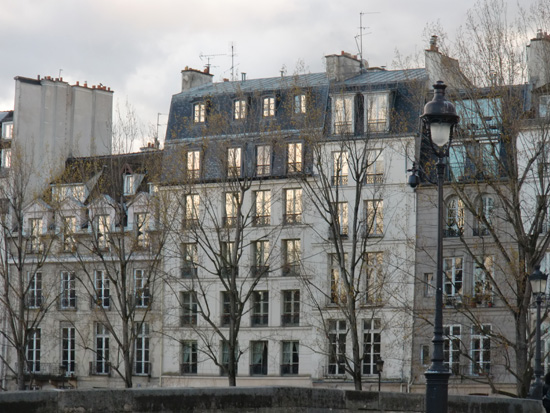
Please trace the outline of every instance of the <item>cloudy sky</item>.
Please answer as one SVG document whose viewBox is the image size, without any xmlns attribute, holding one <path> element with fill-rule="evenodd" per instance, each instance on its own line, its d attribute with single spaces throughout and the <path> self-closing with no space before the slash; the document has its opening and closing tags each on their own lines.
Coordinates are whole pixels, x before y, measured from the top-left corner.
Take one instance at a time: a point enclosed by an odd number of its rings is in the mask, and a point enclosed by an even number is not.
<svg viewBox="0 0 550 413">
<path fill-rule="evenodd" d="M 89 85 L 103 84 L 115 92 L 115 103 L 124 106 L 128 100 L 144 124 L 156 125 L 158 113 L 168 114 L 171 96 L 180 89 L 180 70 L 187 66 L 201 70 L 208 62 L 207 55 L 214 55 L 210 59 L 215 82 L 231 76 L 231 45 L 234 44 L 235 73 L 247 72 L 247 78 L 278 77 L 282 68 L 291 74 L 302 64 L 307 72 L 324 71 L 324 56 L 344 50 L 356 54 L 361 11 L 365 28 L 363 39 L 364 56 L 371 66 L 392 66 L 396 50 L 405 55 L 417 54 L 427 46 L 425 28 L 428 23 L 439 22 L 451 36 L 465 20 L 467 11 L 475 4 L 475 0 L 388 0 L 384 1 L 360 0 L 204 0 L 1 0 L 0 29 L 3 57 L 0 67 L 0 110 L 13 109 L 14 77 L 61 76 L 70 83 L 87 81 Z M 167 116 L 161 115 L 159 120 L 165 124 Z"/>
</svg>

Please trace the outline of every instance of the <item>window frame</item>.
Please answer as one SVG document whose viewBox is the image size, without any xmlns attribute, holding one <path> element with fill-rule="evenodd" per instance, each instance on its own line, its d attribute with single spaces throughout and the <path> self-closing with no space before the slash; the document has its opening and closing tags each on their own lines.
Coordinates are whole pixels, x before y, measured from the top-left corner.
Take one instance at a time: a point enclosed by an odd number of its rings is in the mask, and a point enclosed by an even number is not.
<svg viewBox="0 0 550 413">
<path fill-rule="evenodd" d="M 300 326 L 300 316 L 301 298 L 300 296 L 301 294 L 299 289 L 294 289 L 290 290 L 281 290 L 282 297 L 282 301 L 281 326 Z"/>
<path fill-rule="evenodd" d="M 206 102 L 202 101 L 203 102 L 197 102 L 193 104 L 193 123 L 196 124 L 202 124 L 206 123 Z"/>
<path fill-rule="evenodd" d="M 251 316 L 250 323 L 251 327 L 267 327 L 269 324 L 269 291 L 265 290 L 260 290 L 256 291 L 253 291 L 251 298 Z"/>
<path fill-rule="evenodd" d="M 150 355 L 150 334 L 149 323 L 145 322 L 136 323 L 136 335 L 134 343 L 135 347 L 134 364 L 134 374 L 138 376 L 146 376 L 151 374 Z"/>
<path fill-rule="evenodd" d="M 264 96 L 262 99 L 262 117 L 265 119 L 272 118 L 276 116 L 276 97 L 271 95 L 269 96 Z"/>
<path fill-rule="evenodd" d="M 281 343 L 281 376 L 294 375 L 299 375 L 299 340 L 283 340 Z"/>
<path fill-rule="evenodd" d="M 75 272 L 71 271 L 61 271 L 61 280 L 60 305 L 60 309 L 64 310 L 69 309 L 76 309 L 76 276 Z"/>
<path fill-rule="evenodd" d="M 381 321 L 378 317 L 373 319 L 369 319 L 363 320 L 363 348 L 362 371 L 362 375 L 373 375 L 378 374 L 377 360 L 381 359 Z"/>
<path fill-rule="evenodd" d="M 271 145 L 257 145 L 255 149 L 256 149 L 256 176 L 270 176 L 271 172 L 271 155 L 272 157 Z"/>
<path fill-rule="evenodd" d="M 303 170 L 303 142 L 288 142 L 286 148 L 287 149 L 286 156 L 287 154 L 286 164 L 287 174 L 291 175 L 301 173 Z"/>
<path fill-rule="evenodd" d="M 284 198 L 285 206 L 283 219 L 283 223 L 287 225 L 298 224 L 302 224 L 303 218 L 303 192 L 302 188 L 284 188 Z"/>
</svg>

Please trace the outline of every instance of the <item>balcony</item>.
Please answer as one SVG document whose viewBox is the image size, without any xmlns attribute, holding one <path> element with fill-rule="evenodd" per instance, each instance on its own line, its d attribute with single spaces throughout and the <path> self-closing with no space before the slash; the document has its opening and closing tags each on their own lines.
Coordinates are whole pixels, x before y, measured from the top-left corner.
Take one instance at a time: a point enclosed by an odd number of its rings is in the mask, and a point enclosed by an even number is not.
<svg viewBox="0 0 550 413">
<path fill-rule="evenodd" d="M 302 223 L 302 214 L 300 213 L 295 213 L 291 214 L 284 214 L 283 217 L 283 223 L 287 225 L 291 225 L 300 224 Z"/>
<path fill-rule="evenodd" d="M 133 370 L 133 375 L 138 376 L 150 376 L 151 374 L 151 363 L 149 362 L 137 361 L 134 363 Z"/>
<path fill-rule="evenodd" d="M 339 227 L 339 233 L 336 237 L 337 240 L 339 237 L 343 239 L 347 239 L 349 234 L 349 229 L 347 224 Z M 335 236 L 333 230 L 330 228 L 329 227 L 328 234 L 328 238 L 332 240 L 333 239 L 335 239 Z"/>
<path fill-rule="evenodd" d="M 100 361 L 91 361 L 89 364 L 89 374 L 90 376 L 101 375 L 105 375 L 110 377 L 111 375 L 110 363 L 107 361 L 102 360 Z"/>
<path fill-rule="evenodd" d="M 268 275 L 269 271 L 269 266 L 265 265 L 260 265 L 258 266 L 252 266 L 251 269 L 252 277 L 257 278 L 263 277 Z"/>
<path fill-rule="evenodd" d="M 287 314 L 282 314 L 281 319 L 281 324 L 284 326 L 297 326 L 299 325 L 300 315 L 297 313 L 289 313 Z"/>
<path fill-rule="evenodd" d="M 70 362 L 68 366 L 66 364 L 48 363 L 43 363 L 39 361 L 28 361 L 25 365 L 24 371 L 25 375 L 31 375 L 36 378 L 39 377 L 43 380 L 54 379 L 58 379 L 64 377 L 74 377 L 76 370 L 76 362 Z M 17 370 L 17 364 L 16 367 Z"/>
<path fill-rule="evenodd" d="M 197 374 L 197 363 L 184 363 L 180 364 L 180 374 L 183 375 Z"/>
<path fill-rule="evenodd" d="M 267 365 L 267 363 L 262 363 L 260 364 L 250 364 L 250 375 L 267 375 L 268 370 Z"/>
<path fill-rule="evenodd" d="M 197 324 L 197 316 L 196 312 L 191 314 L 180 315 L 180 327 L 189 327 L 196 326 Z"/>
<path fill-rule="evenodd" d="M 301 275 L 300 274 L 300 267 L 299 265 L 289 264 L 284 264 L 282 270 L 282 275 L 286 277 L 297 276 Z"/>
<path fill-rule="evenodd" d="M 281 364 L 280 366 L 281 376 L 290 375 L 297 375 L 299 371 L 299 364 L 295 363 L 291 364 Z"/>
<path fill-rule="evenodd" d="M 348 185 L 348 175 L 341 175 L 337 176 L 332 176 L 331 179 L 331 185 L 334 186 L 344 186 Z"/>
<path fill-rule="evenodd" d="M 180 274 L 181 278 L 196 278 L 198 273 L 197 268 L 191 265 L 184 265 L 180 270 Z"/>
<path fill-rule="evenodd" d="M 448 238 L 454 238 L 459 237 L 463 235 L 463 228 L 457 227 L 448 227 L 443 230 L 443 237 Z"/>
<path fill-rule="evenodd" d="M 267 326 L 268 324 L 268 314 L 255 314 L 251 315 L 251 326 L 257 327 L 258 326 Z"/>
<path fill-rule="evenodd" d="M 368 184 L 382 184 L 384 181 L 384 175 L 381 173 L 376 173 L 374 174 L 367 174 L 365 178 L 365 183 Z"/>
<path fill-rule="evenodd" d="M 473 235 L 476 236 L 486 236 L 490 235 L 490 233 L 489 229 L 484 227 L 480 228 L 479 227 L 473 229 Z"/>
<path fill-rule="evenodd" d="M 267 226 L 271 224 L 270 221 L 270 215 L 257 215 L 253 217 L 253 226 Z"/>
</svg>

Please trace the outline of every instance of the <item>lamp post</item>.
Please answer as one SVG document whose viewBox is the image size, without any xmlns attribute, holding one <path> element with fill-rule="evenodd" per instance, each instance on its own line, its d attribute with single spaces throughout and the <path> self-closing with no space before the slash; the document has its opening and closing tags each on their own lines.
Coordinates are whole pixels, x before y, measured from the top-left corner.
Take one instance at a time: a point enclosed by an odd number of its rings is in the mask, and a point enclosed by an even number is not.
<svg viewBox="0 0 550 413">
<path fill-rule="evenodd" d="M 537 312 L 536 325 L 535 370 L 534 368 L 535 380 L 530 387 L 529 398 L 540 400 L 542 397 L 542 392 L 543 384 L 541 378 L 543 374 L 543 369 L 541 363 L 541 309 L 542 297 L 545 293 L 548 275 L 541 272 L 540 270 L 540 266 L 536 266 L 534 271 L 529 277 L 529 281 L 531 285 L 532 292 L 536 297 Z"/>
<path fill-rule="evenodd" d="M 376 365 L 378 376 L 378 391 L 380 394 L 381 388 L 381 373 L 383 372 L 384 360 L 379 357 L 378 357 L 376 361 Z"/>
<path fill-rule="evenodd" d="M 427 103 L 424 108 L 424 112 L 421 117 L 424 127 L 424 131 L 437 158 L 438 215 L 437 222 L 437 260 L 436 283 L 434 327 L 432 362 L 429 368 L 425 373 L 426 381 L 426 413 L 447 413 L 448 381 L 450 373 L 444 362 L 443 309 L 443 204 L 443 189 L 444 175 L 446 166 L 444 160 L 448 155 L 453 133 L 453 129 L 459 120 L 454 105 L 445 99 L 445 93 L 446 85 L 441 81 L 437 81 L 434 86 L 434 95 L 433 100 Z M 418 185 L 419 179 L 410 177 L 409 183 L 413 188 Z M 416 171 L 412 172 L 416 176 Z"/>
</svg>

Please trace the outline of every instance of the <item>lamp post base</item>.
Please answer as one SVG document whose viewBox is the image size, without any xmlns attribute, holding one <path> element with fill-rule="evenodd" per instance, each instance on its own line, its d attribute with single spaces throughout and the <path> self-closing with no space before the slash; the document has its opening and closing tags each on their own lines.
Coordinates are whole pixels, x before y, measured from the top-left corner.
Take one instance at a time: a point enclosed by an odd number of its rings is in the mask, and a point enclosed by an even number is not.
<svg viewBox="0 0 550 413">
<path fill-rule="evenodd" d="M 448 381 L 451 374 L 449 371 L 437 371 L 429 370 L 425 372 L 426 382 L 426 413 L 447 413 L 448 397 Z"/>
<path fill-rule="evenodd" d="M 531 385 L 530 388 L 528 398 L 531 399 L 537 400 L 541 400 L 543 395 L 543 382 L 539 380 L 535 380 Z"/>
</svg>

